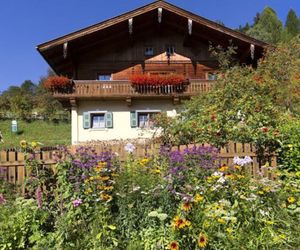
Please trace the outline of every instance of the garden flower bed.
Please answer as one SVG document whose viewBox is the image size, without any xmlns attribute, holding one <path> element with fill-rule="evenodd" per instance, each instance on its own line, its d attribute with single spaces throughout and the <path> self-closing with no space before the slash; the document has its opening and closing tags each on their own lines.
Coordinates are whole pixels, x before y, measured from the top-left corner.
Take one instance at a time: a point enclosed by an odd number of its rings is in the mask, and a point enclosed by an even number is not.
<svg viewBox="0 0 300 250">
<path fill-rule="evenodd" d="M 120 162 L 117 155 L 110 151 L 96 154 L 92 147 L 80 147 L 73 155 L 65 150 L 66 158 L 60 160 L 53 175 L 52 170 L 39 167 L 41 163 L 33 158 L 28 159 L 27 166 L 31 172 L 26 184 L 26 198 L 11 199 L 6 188 L 0 184 L 0 248 L 7 249 L 176 249 L 296 249 L 300 244 L 298 235 L 300 208 L 299 198 L 300 190 L 300 175 L 290 174 L 276 171 L 277 178 L 272 180 L 261 177 L 254 179 L 247 172 L 251 159 L 247 157 L 243 158 L 235 158 L 233 166 L 218 166 L 217 161 L 217 149 L 210 147 L 196 147 L 179 151 L 170 151 L 168 147 L 162 147 L 158 155 L 147 155 L 140 159 L 134 158 L 132 152 L 136 149 L 129 143 L 126 147 L 128 156 L 125 162 Z"/>
</svg>

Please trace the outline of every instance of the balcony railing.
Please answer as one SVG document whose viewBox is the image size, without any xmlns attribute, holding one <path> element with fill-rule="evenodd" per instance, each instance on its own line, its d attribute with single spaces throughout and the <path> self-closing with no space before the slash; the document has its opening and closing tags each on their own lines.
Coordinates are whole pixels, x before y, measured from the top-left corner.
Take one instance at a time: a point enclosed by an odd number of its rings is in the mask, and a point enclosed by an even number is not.
<svg viewBox="0 0 300 250">
<path fill-rule="evenodd" d="M 69 98 L 74 97 L 74 98 L 97 97 L 139 97 L 148 96 L 152 97 L 159 96 L 191 96 L 199 94 L 199 93 L 208 91 L 214 83 L 214 81 L 206 80 L 190 80 L 189 84 L 174 86 L 169 85 L 167 86 L 155 86 L 145 85 L 136 87 L 132 86 L 131 81 L 106 81 L 84 80 L 75 80 L 73 90 L 67 92 L 63 92 L 57 91 L 53 93 L 55 98 Z"/>
</svg>

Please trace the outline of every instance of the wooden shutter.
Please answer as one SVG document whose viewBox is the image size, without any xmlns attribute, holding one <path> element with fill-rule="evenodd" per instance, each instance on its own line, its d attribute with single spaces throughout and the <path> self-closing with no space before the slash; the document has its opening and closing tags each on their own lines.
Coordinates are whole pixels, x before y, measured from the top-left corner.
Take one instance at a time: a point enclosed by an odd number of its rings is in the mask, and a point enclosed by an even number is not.
<svg viewBox="0 0 300 250">
<path fill-rule="evenodd" d="M 111 112 L 107 112 L 105 115 L 105 127 L 108 128 L 113 128 L 113 113 Z"/>
<path fill-rule="evenodd" d="M 130 114 L 130 123 L 132 128 L 135 127 L 139 126 L 138 125 L 137 112 L 135 111 L 131 111 Z"/>
<path fill-rule="evenodd" d="M 84 129 L 88 129 L 91 128 L 91 120 L 90 113 L 88 112 L 84 112 L 83 115 L 83 127 Z"/>
</svg>

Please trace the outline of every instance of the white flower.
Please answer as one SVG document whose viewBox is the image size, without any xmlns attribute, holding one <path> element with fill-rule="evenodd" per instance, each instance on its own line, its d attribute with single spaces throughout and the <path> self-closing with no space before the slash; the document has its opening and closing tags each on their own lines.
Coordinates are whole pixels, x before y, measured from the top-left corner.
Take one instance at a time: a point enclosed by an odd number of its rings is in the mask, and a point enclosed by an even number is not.
<svg viewBox="0 0 300 250">
<path fill-rule="evenodd" d="M 127 143 L 124 148 L 126 152 L 127 151 L 129 153 L 131 153 L 136 149 L 134 145 L 131 143 Z"/>
<path fill-rule="evenodd" d="M 244 158 L 240 158 L 237 156 L 235 156 L 233 160 L 233 163 L 237 165 L 242 166 L 252 163 L 254 161 L 250 158 L 252 157 L 246 156 Z"/>
<path fill-rule="evenodd" d="M 223 184 L 227 181 L 226 180 L 224 177 L 220 177 L 222 178 L 219 178 L 217 182 Z"/>
</svg>

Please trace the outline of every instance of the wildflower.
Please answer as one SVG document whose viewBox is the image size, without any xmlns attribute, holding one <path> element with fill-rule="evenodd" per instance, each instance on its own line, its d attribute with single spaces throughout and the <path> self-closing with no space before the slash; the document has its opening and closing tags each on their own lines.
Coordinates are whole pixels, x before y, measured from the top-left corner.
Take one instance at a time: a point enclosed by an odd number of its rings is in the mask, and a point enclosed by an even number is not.
<svg viewBox="0 0 300 250">
<path fill-rule="evenodd" d="M 32 142 L 31 143 L 31 147 L 34 149 L 37 147 L 38 143 L 34 141 Z"/>
<path fill-rule="evenodd" d="M 108 176 L 102 176 L 98 178 L 102 181 L 106 181 L 110 179 L 110 177 Z"/>
<path fill-rule="evenodd" d="M 177 216 L 173 219 L 172 224 L 173 228 L 176 229 L 182 229 L 191 225 L 191 222 L 183 218 L 181 218 L 178 216 Z"/>
<path fill-rule="evenodd" d="M 127 151 L 129 153 L 133 153 L 134 149 L 135 151 L 135 146 L 131 143 L 127 143 L 124 148 L 126 152 Z"/>
<path fill-rule="evenodd" d="M 207 244 L 207 242 L 208 240 L 206 235 L 202 233 L 199 234 L 198 242 L 198 246 L 201 248 L 205 248 Z"/>
<path fill-rule="evenodd" d="M 205 228 L 209 228 L 210 227 L 210 223 L 208 221 L 204 221 L 203 226 Z"/>
<path fill-rule="evenodd" d="M 293 203 L 297 200 L 293 197 L 288 197 L 288 199 L 287 199 L 289 203 Z"/>
<path fill-rule="evenodd" d="M 152 171 L 153 173 L 160 174 L 161 172 L 161 170 L 159 169 L 153 169 Z"/>
<path fill-rule="evenodd" d="M 101 193 L 100 196 L 101 199 L 105 201 L 111 201 L 112 200 L 112 196 L 104 193 Z"/>
<path fill-rule="evenodd" d="M 139 164 L 140 162 L 140 165 L 145 166 L 150 160 L 147 158 L 143 158 L 145 159 L 140 160 Z"/>
<path fill-rule="evenodd" d="M 179 250 L 179 246 L 178 242 L 174 241 L 169 244 L 169 249 L 172 250 Z"/>
<path fill-rule="evenodd" d="M 104 189 L 105 191 L 109 191 L 113 190 L 114 187 L 112 186 L 105 186 Z"/>
<path fill-rule="evenodd" d="M 92 189 L 91 188 L 87 188 L 89 189 L 86 189 L 85 194 L 89 194 L 92 193 Z"/>
<path fill-rule="evenodd" d="M 229 234 L 232 234 L 234 230 L 231 228 L 226 228 L 226 232 Z"/>
<path fill-rule="evenodd" d="M 225 219 L 221 218 L 218 218 L 218 222 L 221 224 L 225 224 L 226 223 Z"/>
<path fill-rule="evenodd" d="M 241 166 L 237 165 L 235 165 L 232 167 L 236 170 L 240 171 L 241 170 Z"/>
<path fill-rule="evenodd" d="M 250 158 L 252 157 L 246 156 L 244 158 L 240 158 L 236 156 L 235 156 L 233 160 L 233 163 L 237 165 L 242 166 L 252 163 L 254 161 Z"/>
<path fill-rule="evenodd" d="M 77 200 L 72 201 L 72 203 L 75 208 L 81 205 L 82 204 L 82 200 L 80 199 L 75 199 Z"/>
<path fill-rule="evenodd" d="M 0 205 L 3 204 L 7 203 L 6 202 L 5 198 L 4 198 L 3 194 L 0 193 Z"/>
<path fill-rule="evenodd" d="M 21 140 L 20 142 L 20 146 L 23 148 L 26 148 L 27 146 L 27 142 L 25 140 Z"/>
<path fill-rule="evenodd" d="M 228 166 L 225 165 L 219 168 L 220 173 L 221 172 L 224 172 L 228 170 Z"/>
<path fill-rule="evenodd" d="M 206 179 L 208 183 L 212 183 L 212 177 L 208 176 Z"/>
<path fill-rule="evenodd" d="M 194 198 L 194 202 L 196 203 L 200 202 L 204 200 L 204 197 L 199 194 L 196 194 Z"/>
<path fill-rule="evenodd" d="M 257 192 L 257 194 L 262 195 L 264 194 L 264 191 L 261 190 Z"/>
<path fill-rule="evenodd" d="M 190 211 L 192 207 L 192 203 L 188 202 L 184 202 L 186 203 L 183 203 L 181 209 L 182 207 L 182 210 L 186 212 Z"/>
</svg>

